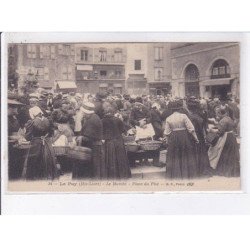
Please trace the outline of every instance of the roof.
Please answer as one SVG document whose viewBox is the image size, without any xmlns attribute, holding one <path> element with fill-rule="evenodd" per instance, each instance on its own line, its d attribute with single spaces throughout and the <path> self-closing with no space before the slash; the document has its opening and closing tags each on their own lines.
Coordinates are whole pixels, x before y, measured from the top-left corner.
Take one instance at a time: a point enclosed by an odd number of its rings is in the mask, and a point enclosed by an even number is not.
<svg viewBox="0 0 250 250">
<path fill-rule="evenodd" d="M 77 88 L 76 83 L 73 81 L 56 81 L 56 87 L 60 88 L 61 89 L 73 89 Z"/>
</svg>

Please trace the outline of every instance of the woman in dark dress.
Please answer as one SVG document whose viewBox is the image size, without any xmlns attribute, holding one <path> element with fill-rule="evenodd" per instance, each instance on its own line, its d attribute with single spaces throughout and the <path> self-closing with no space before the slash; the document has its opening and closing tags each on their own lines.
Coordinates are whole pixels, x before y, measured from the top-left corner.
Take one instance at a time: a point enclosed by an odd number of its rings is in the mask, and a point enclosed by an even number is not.
<svg viewBox="0 0 250 250">
<path fill-rule="evenodd" d="M 220 108 L 219 115 L 220 119 L 217 125 L 218 133 L 219 138 L 215 146 L 209 148 L 209 157 L 211 165 L 215 168 L 215 174 L 230 177 L 236 177 L 240 175 L 240 164 L 239 147 L 237 143 L 236 138 L 233 131 L 235 126 L 234 122 L 229 116 L 227 108 Z"/>
<path fill-rule="evenodd" d="M 105 179 L 107 175 L 104 163 L 104 157 L 103 140 L 102 142 L 103 136 L 103 127 L 102 122 L 99 116 L 95 112 L 95 107 L 93 103 L 87 102 L 82 103 L 82 107 L 84 114 L 84 122 L 82 127 L 81 136 L 79 136 L 77 140 L 80 145 L 84 147 L 92 148 L 92 154 L 91 161 L 88 165 L 90 170 L 89 177 L 100 179 Z M 75 174 L 77 175 L 73 178 L 80 178 L 79 174 Z"/>
<path fill-rule="evenodd" d="M 53 148 L 52 147 L 52 141 L 51 137 L 53 133 L 53 126 L 51 121 L 47 118 L 43 117 L 39 108 L 38 108 L 36 113 L 33 109 L 34 118 L 33 120 L 29 120 L 26 125 L 26 134 L 25 136 L 26 140 L 31 141 L 31 146 L 29 150 L 27 155 L 26 162 L 23 173 L 25 178 L 30 180 L 41 179 L 53 179 L 57 176 L 56 161 Z"/>
<path fill-rule="evenodd" d="M 167 167 L 166 165 L 167 176 L 174 179 L 185 179 L 194 178 L 198 176 L 197 158 L 196 153 L 195 143 L 199 143 L 194 127 L 187 115 L 182 113 L 183 104 L 182 100 L 177 100 L 170 103 L 169 105 L 172 110 L 173 114 L 169 116 L 166 120 L 165 129 L 164 134 L 167 138 L 168 147 L 167 152 Z"/>
<path fill-rule="evenodd" d="M 125 132 L 124 125 L 122 121 L 118 118 L 114 116 L 114 109 L 111 107 L 106 107 L 104 110 L 104 118 L 102 119 L 103 125 L 103 138 L 105 141 L 104 145 L 105 155 L 105 167 L 107 171 L 107 177 L 111 179 L 123 179 L 131 177 L 131 172 L 130 170 L 123 139 L 122 137 L 122 133 Z"/>
<path fill-rule="evenodd" d="M 211 169 L 209 160 L 208 155 L 208 148 L 205 143 L 205 134 L 206 124 L 204 120 L 200 114 L 201 112 L 200 104 L 198 100 L 194 100 L 190 99 L 187 103 L 188 108 L 189 112 L 188 116 L 194 126 L 195 130 L 199 143 L 197 145 L 196 143 L 198 170 L 198 175 L 202 177 L 203 176 L 213 175 L 212 174 L 212 169 Z"/>
</svg>

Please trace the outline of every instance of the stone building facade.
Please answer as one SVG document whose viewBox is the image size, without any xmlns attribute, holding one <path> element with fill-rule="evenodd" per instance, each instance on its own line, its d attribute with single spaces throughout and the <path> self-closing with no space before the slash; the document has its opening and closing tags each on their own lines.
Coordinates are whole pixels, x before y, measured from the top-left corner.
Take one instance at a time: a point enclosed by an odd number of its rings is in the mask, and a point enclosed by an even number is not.
<svg viewBox="0 0 250 250">
<path fill-rule="evenodd" d="M 173 46 L 171 50 L 172 72 L 172 95 L 181 97 L 193 95 L 207 98 L 212 97 L 225 97 L 229 92 L 235 97 L 239 97 L 240 69 L 240 47 L 238 43 L 213 42 L 215 43 L 209 43 L 196 43 L 177 45 Z"/>
<path fill-rule="evenodd" d="M 47 89 L 51 89 L 54 85 L 55 81 L 59 80 L 68 81 L 75 81 L 75 56 L 74 45 L 70 44 L 46 44 L 10 44 L 8 53 L 9 63 L 8 61 L 9 69 L 8 67 L 9 75 L 9 82 L 15 82 L 15 77 L 17 77 L 16 82 L 16 87 L 21 88 L 24 84 L 26 80 L 31 79 L 35 79 L 39 82 L 39 87 Z"/>
<path fill-rule="evenodd" d="M 171 70 L 172 72 L 171 65 L 171 47 L 170 43 L 148 43 L 147 46 L 148 47 L 147 52 L 147 58 L 148 56 L 147 64 L 148 62 L 147 71 L 147 77 L 148 89 L 150 94 L 163 94 L 165 95 L 171 92 Z"/>
<path fill-rule="evenodd" d="M 146 94 L 148 93 L 147 80 L 148 65 L 147 61 L 148 59 L 147 48 L 147 44 L 145 43 L 130 43 L 126 45 L 127 47 L 127 52 L 126 73 L 126 92 L 132 95 L 139 95 Z"/>
<path fill-rule="evenodd" d="M 126 46 L 122 44 L 95 44 L 75 44 L 76 80 L 77 88 L 79 92 L 91 93 L 104 92 L 108 91 L 116 94 L 120 94 L 124 93 L 125 89 L 125 65 L 127 58 Z"/>
</svg>

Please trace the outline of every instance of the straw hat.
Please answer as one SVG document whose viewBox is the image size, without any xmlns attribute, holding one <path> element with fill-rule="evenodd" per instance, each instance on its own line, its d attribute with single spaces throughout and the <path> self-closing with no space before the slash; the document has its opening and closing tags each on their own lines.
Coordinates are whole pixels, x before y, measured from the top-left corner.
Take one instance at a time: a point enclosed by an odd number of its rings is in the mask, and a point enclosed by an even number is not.
<svg viewBox="0 0 250 250">
<path fill-rule="evenodd" d="M 84 102 L 82 105 L 82 109 L 84 113 L 89 114 L 93 114 L 94 113 L 95 105 L 93 103 L 89 102 Z"/>
</svg>

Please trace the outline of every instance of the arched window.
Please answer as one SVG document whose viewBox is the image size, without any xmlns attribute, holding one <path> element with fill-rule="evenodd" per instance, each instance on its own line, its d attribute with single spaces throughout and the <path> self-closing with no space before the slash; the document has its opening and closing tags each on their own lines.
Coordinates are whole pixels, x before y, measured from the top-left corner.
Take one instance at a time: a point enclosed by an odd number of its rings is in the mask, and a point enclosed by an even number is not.
<svg viewBox="0 0 250 250">
<path fill-rule="evenodd" d="M 186 68 L 185 73 L 185 82 L 198 82 L 199 80 L 199 72 L 197 67 L 193 64 L 189 64 Z"/>
<path fill-rule="evenodd" d="M 220 59 L 216 60 L 213 64 L 212 68 L 211 77 L 212 79 L 225 78 L 229 78 L 230 76 L 230 71 L 229 64 L 223 59 Z"/>
<path fill-rule="evenodd" d="M 197 66 L 193 64 L 190 64 L 186 67 L 185 72 L 185 92 L 186 96 L 194 96 L 199 97 L 200 92 L 199 85 L 199 72 Z"/>
</svg>

